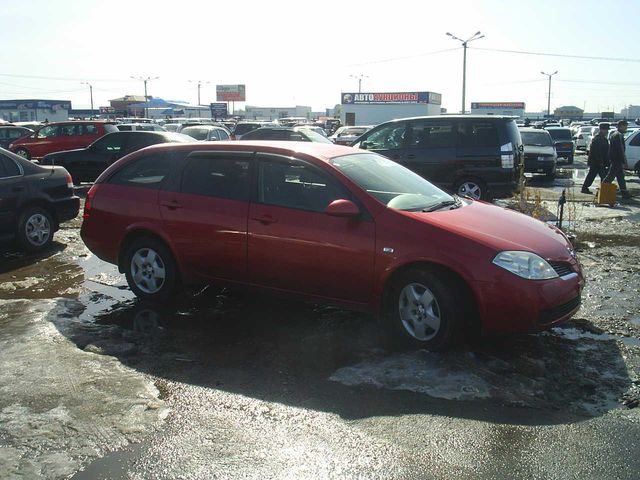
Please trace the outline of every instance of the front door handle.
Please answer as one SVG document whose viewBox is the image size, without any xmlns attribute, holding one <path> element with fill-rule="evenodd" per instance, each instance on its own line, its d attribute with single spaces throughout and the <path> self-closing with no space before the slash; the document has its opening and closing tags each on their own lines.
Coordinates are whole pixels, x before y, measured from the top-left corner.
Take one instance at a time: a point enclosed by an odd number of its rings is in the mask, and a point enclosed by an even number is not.
<svg viewBox="0 0 640 480">
<path fill-rule="evenodd" d="M 160 205 L 167 208 L 171 210 L 174 210 L 182 208 L 181 204 L 175 200 L 171 201 L 164 201 L 160 202 Z"/>
<path fill-rule="evenodd" d="M 264 225 L 272 224 L 277 222 L 277 219 L 273 217 L 270 215 L 258 215 L 260 216 L 252 217 L 252 220 L 258 221 Z"/>
</svg>

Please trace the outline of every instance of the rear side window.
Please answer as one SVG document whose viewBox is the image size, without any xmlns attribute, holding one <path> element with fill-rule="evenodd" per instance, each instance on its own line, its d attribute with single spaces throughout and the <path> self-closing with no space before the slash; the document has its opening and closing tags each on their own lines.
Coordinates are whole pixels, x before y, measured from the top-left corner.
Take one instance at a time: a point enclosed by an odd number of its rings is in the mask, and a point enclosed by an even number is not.
<svg viewBox="0 0 640 480">
<path fill-rule="evenodd" d="M 98 133 L 98 129 L 96 125 L 90 124 L 84 124 L 86 125 L 82 125 L 81 135 L 94 135 Z"/>
<path fill-rule="evenodd" d="M 393 123 L 393 124 L 382 127 L 376 131 L 372 132 L 366 139 L 368 149 L 375 150 L 389 150 L 398 149 L 403 147 L 404 138 L 406 126 L 405 123 Z"/>
<path fill-rule="evenodd" d="M 229 135 L 223 130 L 217 130 L 218 135 L 221 141 L 222 140 L 229 140 Z"/>
<path fill-rule="evenodd" d="M 640 134 L 636 134 L 629 144 L 631 146 L 640 146 Z"/>
<path fill-rule="evenodd" d="M 499 147 L 498 132 L 494 122 L 478 121 L 466 121 L 458 123 L 458 146 L 463 147 L 477 148 L 480 147 Z"/>
<path fill-rule="evenodd" d="M 120 125 L 116 128 L 121 131 L 132 131 L 132 126 L 128 125 Z"/>
<path fill-rule="evenodd" d="M 168 153 L 157 153 L 142 157 L 126 165 L 115 173 L 108 182 L 111 184 L 158 189 L 172 170 L 172 156 Z"/>
<path fill-rule="evenodd" d="M 1 165 L 0 172 L 0 178 L 5 178 L 19 176 L 20 174 L 20 170 L 18 166 L 12 159 L 2 156 L 0 156 L 0 161 Z"/>
<path fill-rule="evenodd" d="M 181 192 L 183 193 L 243 201 L 248 201 L 250 189 L 250 164 L 249 160 L 196 157 L 191 159 L 183 172 L 182 179 Z"/>
<path fill-rule="evenodd" d="M 258 124 L 238 124 L 235 129 L 235 134 L 238 135 L 244 135 L 244 134 L 256 129 L 260 127 L 260 125 Z"/>
<path fill-rule="evenodd" d="M 118 128 L 115 125 L 111 124 L 104 124 L 104 129 L 106 133 L 118 132 Z"/>
<path fill-rule="evenodd" d="M 417 122 L 411 124 L 406 134 L 407 140 L 406 144 L 408 148 L 443 148 L 455 146 L 455 140 L 452 122 Z"/>
</svg>

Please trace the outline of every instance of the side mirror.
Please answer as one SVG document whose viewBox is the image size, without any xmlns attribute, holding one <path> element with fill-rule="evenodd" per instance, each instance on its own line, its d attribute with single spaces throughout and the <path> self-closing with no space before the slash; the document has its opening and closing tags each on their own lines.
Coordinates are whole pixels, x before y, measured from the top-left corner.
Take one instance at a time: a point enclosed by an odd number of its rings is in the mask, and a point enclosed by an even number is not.
<svg viewBox="0 0 640 480">
<path fill-rule="evenodd" d="M 368 149 L 369 145 L 370 144 L 366 141 L 361 141 L 360 144 L 360 148 L 366 150 Z"/>
<path fill-rule="evenodd" d="M 338 199 L 330 203 L 325 210 L 325 213 L 330 216 L 351 218 L 356 217 L 360 215 L 360 211 L 357 205 L 351 201 L 346 199 Z"/>
</svg>

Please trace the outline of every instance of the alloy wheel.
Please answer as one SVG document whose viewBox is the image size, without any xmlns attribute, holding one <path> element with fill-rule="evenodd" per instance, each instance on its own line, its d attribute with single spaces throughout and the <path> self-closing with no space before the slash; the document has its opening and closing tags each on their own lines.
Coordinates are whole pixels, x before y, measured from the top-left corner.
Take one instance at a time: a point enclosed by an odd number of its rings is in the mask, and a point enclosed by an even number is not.
<svg viewBox="0 0 640 480">
<path fill-rule="evenodd" d="M 40 213 L 35 213 L 29 217 L 25 223 L 25 231 L 27 240 L 35 247 L 40 247 L 46 244 L 50 237 L 51 233 L 51 226 L 48 218 L 44 215 Z"/>
<path fill-rule="evenodd" d="M 482 190 L 480 186 L 476 183 L 472 181 L 466 181 L 459 185 L 457 193 L 461 196 L 466 196 L 471 198 L 475 200 L 479 200 L 482 195 Z"/>
<path fill-rule="evenodd" d="M 164 284 L 166 276 L 166 268 L 162 259 L 158 253 L 150 248 L 141 248 L 134 253 L 132 258 L 130 267 L 131 275 L 136 286 L 143 292 L 147 294 L 153 294 L 159 292 L 162 288 Z"/>
<path fill-rule="evenodd" d="M 441 325 L 441 312 L 437 301 L 431 290 L 424 285 L 419 283 L 412 283 L 405 286 L 400 292 L 399 311 L 400 318 L 405 329 L 411 336 L 421 341 L 428 341 L 435 337 L 439 332 Z"/>
</svg>

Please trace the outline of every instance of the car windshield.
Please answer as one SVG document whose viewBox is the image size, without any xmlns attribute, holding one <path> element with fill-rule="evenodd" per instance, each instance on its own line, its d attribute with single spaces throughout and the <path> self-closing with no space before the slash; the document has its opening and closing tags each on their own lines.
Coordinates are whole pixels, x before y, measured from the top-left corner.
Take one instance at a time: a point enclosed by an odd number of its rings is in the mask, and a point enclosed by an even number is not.
<svg viewBox="0 0 640 480">
<path fill-rule="evenodd" d="M 391 208 L 408 211 L 420 211 L 431 208 L 444 202 L 453 202 L 454 198 L 415 173 L 408 169 L 382 156 L 372 153 L 358 153 L 333 158 L 330 163 L 359 186 L 378 200 Z"/>
<path fill-rule="evenodd" d="M 549 129 L 547 130 L 551 136 L 553 140 L 568 140 L 568 141 L 572 140 L 572 138 L 571 133 L 569 129 L 563 129 L 557 128 L 559 129 Z"/>
<path fill-rule="evenodd" d="M 188 127 L 183 129 L 182 129 L 180 133 L 192 137 L 197 140 L 206 140 L 209 129 L 205 128 L 197 127 Z"/>
<path fill-rule="evenodd" d="M 551 146 L 552 142 L 550 137 L 548 133 L 544 132 L 521 132 L 522 142 L 523 140 L 524 145 L 535 146 Z"/>
</svg>

